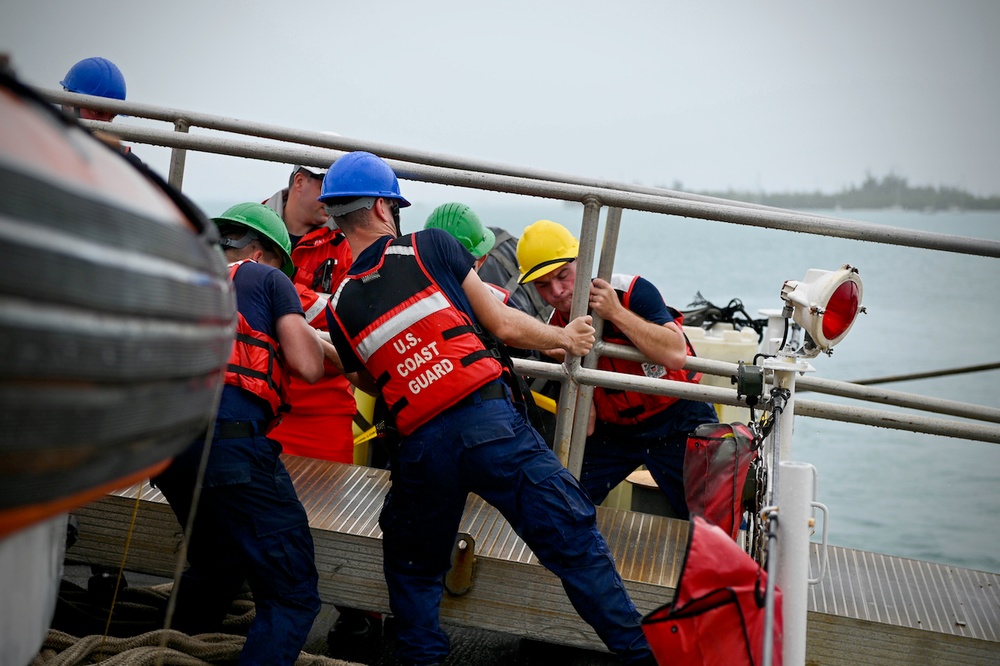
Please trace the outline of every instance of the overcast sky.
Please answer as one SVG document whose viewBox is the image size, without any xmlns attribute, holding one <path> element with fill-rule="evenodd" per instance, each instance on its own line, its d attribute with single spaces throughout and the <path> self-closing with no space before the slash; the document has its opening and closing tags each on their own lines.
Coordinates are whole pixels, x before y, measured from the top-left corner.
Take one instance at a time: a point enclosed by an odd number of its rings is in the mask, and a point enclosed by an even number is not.
<svg viewBox="0 0 1000 666">
<path fill-rule="evenodd" d="M 72 63 L 97 54 L 118 63 L 127 80 L 129 99 L 476 158 L 606 179 L 691 189 L 834 190 L 894 171 L 914 184 L 960 186 L 980 195 L 1000 193 L 1000 3 L 995 0 L 684 1 L 462 2 L 208 1 L 141 2 L 112 0 L 69 2 L 7 0 L 0 14 L 0 49 L 9 53 L 20 76 L 33 85 L 55 88 Z M 205 170 L 189 157 L 191 196 L 269 194 L 287 177 L 287 165 L 263 171 Z M 145 146 L 136 152 L 165 172 L 166 160 Z"/>
</svg>

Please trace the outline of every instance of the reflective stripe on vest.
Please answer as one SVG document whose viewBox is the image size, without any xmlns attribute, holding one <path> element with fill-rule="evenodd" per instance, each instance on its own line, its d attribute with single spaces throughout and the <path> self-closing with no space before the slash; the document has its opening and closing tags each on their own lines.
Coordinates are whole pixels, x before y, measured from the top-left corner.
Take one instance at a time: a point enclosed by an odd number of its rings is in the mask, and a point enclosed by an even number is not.
<svg viewBox="0 0 1000 666">
<path fill-rule="evenodd" d="M 314 328 L 325 331 L 327 327 L 325 313 L 328 301 L 324 294 L 319 293 L 300 283 L 293 283 L 298 293 L 307 323 Z"/>
<path fill-rule="evenodd" d="M 366 368 L 375 379 L 403 435 L 409 434 L 480 387 L 500 376 L 503 367 L 483 344 L 469 318 L 451 303 L 444 292 L 424 268 L 409 235 L 388 244 L 377 266 L 364 274 L 348 277 L 330 300 L 336 322 Z"/>
</svg>

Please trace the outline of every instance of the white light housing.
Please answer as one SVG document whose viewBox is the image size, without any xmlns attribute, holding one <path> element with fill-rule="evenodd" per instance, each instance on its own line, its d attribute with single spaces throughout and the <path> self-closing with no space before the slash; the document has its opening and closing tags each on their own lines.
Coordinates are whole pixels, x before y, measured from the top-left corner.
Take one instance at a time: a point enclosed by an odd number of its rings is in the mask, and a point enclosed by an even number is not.
<svg viewBox="0 0 1000 666">
<path fill-rule="evenodd" d="M 847 335 L 859 313 L 864 311 L 862 304 L 862 284 L 857 269 L 845 264 L 841 269 L 833 271 L 810 269 L 802 281 L 786 281 L 782 288 L 781 297 L 793 310 L 793 320 L 805 330 L 809 337 L 806 341 L 805 352 L 814 356 L 821 351 L 827 353 Z"/>
</svg>

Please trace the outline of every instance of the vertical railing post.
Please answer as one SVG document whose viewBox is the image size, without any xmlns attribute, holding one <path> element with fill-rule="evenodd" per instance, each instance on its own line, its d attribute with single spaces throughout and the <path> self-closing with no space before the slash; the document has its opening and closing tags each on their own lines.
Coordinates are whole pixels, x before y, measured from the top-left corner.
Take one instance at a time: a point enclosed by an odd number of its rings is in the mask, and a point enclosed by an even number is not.
<svg viewBox="0 0 1000 666">
<path fill-rule="evenodd" d="M 568 467 L 576 477 L 580 478 L 585 450 L 588 425 L 592 402 L 594 387 L 589 385 L 581 385 L 578 391 L 575 415 L 571 440 Z M 597 276 L 609 282 L 613 268 L 622 212 L 621 208 L 608 208 L 606 224 Z M 596 368 L 600 350 L 598 345 L 581 361 L 584 368 Z M 601 340 L 604 322 L 600 317 L 594 315 L 593 323 L 597 341 Z M 583 287 L 589 291 L 589 282 Z"/>
<path fill-rule="evenodd" d="M 811 519 L 815 488 L 816 469 L 809 464 L 790 461 L 794 423 L 796 374 L 815 370 L 808 362 L 794 356 L 780 354 L 775 358 L 765 359 L 762 366 L 773 373 L 772 406 L 775 422 L 769 442 L 770 446 L 770 459 L 766 498 L 767 506 L 777 506 L 780 529 L 778 542 L 776 582 L 782 593 L 782 621 L 783 625 L 782 662 L 786 666 L 802 666 L 805 662 L 807 611 L 809 577 L 809 546 L 812 528 Z M 774 554 L 769 552 L 769 561 Z"/>
<path fill-rule="evenodd" d="M 786 666 L 801 666 L 805 663 L 809 576 L 809 547 L 812 528 L 811 520 L 812 506 L 815 490 L 815 467 L 806 463 L 786 461 L 780 463 L 781 471 L 781 483 L 777 498 L 781 532 L 777 565 L 777 585 L 782 593 L 782 618 L 783 624 L 782 663 Z"/>
<path fill-rule="evenodd" d="M 577 271 L 569 319 L 585 314 L 588 308 L 590 276 L 593 267 L 601 203 L 596 197 L 588 196 L 583 200 L 584 211 L 577 262 Z M 580 471 L 569 466 L 571 442 L 574 420 L 580 387 L 575 378 L 575 371 L 580 365 L 580 357 L 567 357 L 564 363 L 568 371 L 568 376 L 561 387 L 554 440 L 554 449 L 561 462 L 579 479 Z M 577 457 L 582 464 L 582 455 Z M 586 421 L 584 421 L 584 436 L 585 432 Z"/>
<path fill-rule="evenodd" d="M 180 191 L 182 188 L 186 160 L 186 149 L 180 148 L 172 148 L 168 171 L 168 183 Z M 174 121 L 174 128 L 176 132 L 187 133 L 191 124 L 182 117 Z"/>
</svg>

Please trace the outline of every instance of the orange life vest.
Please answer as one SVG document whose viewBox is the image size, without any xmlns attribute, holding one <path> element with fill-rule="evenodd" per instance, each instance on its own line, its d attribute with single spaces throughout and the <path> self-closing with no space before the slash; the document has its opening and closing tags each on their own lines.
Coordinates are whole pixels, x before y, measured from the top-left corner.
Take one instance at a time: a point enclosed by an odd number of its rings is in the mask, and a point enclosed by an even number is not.
<svg viewBox="0 0 1000 666">
<path fill-rule="evenodd" d="M 407 435 L 502 373 L 501 363 L 484 345 L 470 319 L 454 305 L 425 269 L 410 235 L 388 243 L 377 265 L 365 273 L 349 276 L 330 300 L 335 320 L 361 361 L 376 381 L 401 433 Z"/>
<path fill-rule="evenodd" d="M 340 373 L 331 361 L 324 359 L 325 375 L 313 384 L 291 375 L 286 394 L 286 400 L 292 407 L 284 422 L 298 414 L 321 415 L 338 414 L 355 414 L 356 404 L 349 380 Z M 299 283 L 295 283 L 307 322 L 312 327 L 322 331 L 327 330 L 326 308 L 328 301 L 325 296 Z M 330 433 L 330 437 L 350 437 L 353 441 L 353 434 L 349 431 L 345 433 Z M 281 442 L 288 448 L 286 441 Z"/>
<path fill-rule="evenodd" d="M 494 296 L 501 302 L 506 305 L 509 301 L 510 297 L 510 292 L 504 288 L 485 282 L 483 283 L 493 296 Z"/>
<path fill-rule="evenodd" d="M 322 293 L 329 294 L 346 274 L 352 262 L 350 247 L 341 231 L 324 226 L 311 231 L 302 237 L 292 250 L 291 257 L 296 270 L 292 281 Z"/>
<path fill-rule="evenodd" d="M 594 403 L 597 410 L 597 419 L 603 422 L 619 425 L 633 425 L 644 421 L 678 401 L 677 397 L 652 394 L 595 386 L 594 391 Z M 601 356 L 598 361 L 597 369 L 636 375 L 698 384 L 702 377 L 701 373 L 688 370 L 668 370 L 662 365 Z M 638 276 L 614 274 L 610 282 L 618 293 L 623 306 L 627 308 Z M 609 322 L 605 322 L 602 338 L 605 342 L 627 346 L 635 346 L 620 330 Z M 551 324 L 562 327 L 566 326 L 566 320 L 559 311 L 554 311 Z M 683 314 L 667 306 L 677 325 L 682 326 Z M 688 356 L 696 356 L 694 349 L 685 337 Z"/>
<path fill-rule="evenodd" d="M 224 378 L 225 383 L 241 388 L 266 401 L 271 407 L 275 416 L 285 411 L 285 393 L 288 382 L 288 375 L 280 356 L 277 342 L 268 335 L 252 328 L 241 313 L 237 313 L 238 318 L 235 341 Z M 237 271 L 244 261 L 229 265 L 230 279 L 234 279 Z"/>
<path fill-rule="evenodd" d="M 299 296 L 303 308 L 305 319 L 310 326 L 319 330 L 326 330 L 327 328 L 325 313 L 328 302 L 325 294 L 320 293 L 301 283 L 296 282 L 294 285 Z"/>
</svg>

